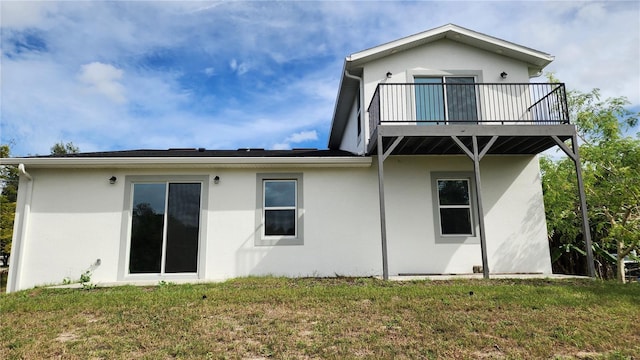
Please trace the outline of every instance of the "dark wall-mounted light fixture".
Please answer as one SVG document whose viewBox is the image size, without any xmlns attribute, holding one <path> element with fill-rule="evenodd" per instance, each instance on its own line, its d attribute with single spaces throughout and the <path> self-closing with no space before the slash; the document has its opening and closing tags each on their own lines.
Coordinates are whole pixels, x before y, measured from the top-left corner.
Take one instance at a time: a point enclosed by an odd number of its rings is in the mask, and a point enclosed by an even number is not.
<svg viewBox="0 0 640 360">
<path fill-rule="evenodd" d="M 214 184 L 219 184 L 220 180 L 220 177 L 216 175 L 213 180 Z"/>
<path fill-rule="evenodd" d="M 117 177 L 115 176 L 111 176 L 109 179 L 109 183 L 111 184 L 115 184 L 117 180 Z"/>
<path fill-rule="evenodd" d="M 392 75 L 392 71 L 391 73 L 390 71 L 386 73 L 386 78 L 391 78 L 393 74 Z"/>
<path fill-rule="evenodd" d="M 500 73 L 500 77 L 503 79 L 506 79 L 508 74 L 507 73 L 503 71 L 503 72 Z"/>
</svg>

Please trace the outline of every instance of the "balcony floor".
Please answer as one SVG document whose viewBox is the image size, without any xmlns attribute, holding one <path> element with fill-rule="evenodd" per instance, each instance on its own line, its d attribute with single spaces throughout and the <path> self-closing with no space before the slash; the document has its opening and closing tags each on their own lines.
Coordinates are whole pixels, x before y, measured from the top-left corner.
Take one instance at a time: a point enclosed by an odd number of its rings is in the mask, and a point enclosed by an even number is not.
<svg viewBox="0 0 640 360">
<path fill-rule="evenodd" d="M 404 137 L 392 151 L 390 155 L 436 155 L 465 154 L 451 137 L 456 135 L 470 150 L 472 147 L 472 136 L 477 136 L 479 149 L 483 149 L 493 136 L 498 137 L 487 153 L 497 155 L 510 155 L 537 154 L 557 145 L 552 136 L 556 136 L 563 141 L 571 138 L 575 133 L 575 125 L 433 125 L 429 126 L 419 125 L 404 125 L 384 124 L 378 126 L 373 132 L 368 149 L 369 154 L 377 154 L 377 140 L 378 132 L 383 138 L 383 150 L 386 152 L 396 139 L 400 136 Z"/>
</svg>

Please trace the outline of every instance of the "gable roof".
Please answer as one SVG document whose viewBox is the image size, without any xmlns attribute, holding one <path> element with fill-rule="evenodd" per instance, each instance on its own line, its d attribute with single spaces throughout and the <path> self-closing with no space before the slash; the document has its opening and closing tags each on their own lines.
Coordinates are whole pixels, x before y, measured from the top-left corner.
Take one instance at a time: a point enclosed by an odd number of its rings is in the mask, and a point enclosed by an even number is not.
<svg viewBox="0 0 640 360">
<path fill-rule="evenodd" d="M 339 148 L 350 111 L 353 98 L 357 95 L 359 88 L 359 81 L 349 75 L 362 76 L 362 69 L 365 64 L 384 57 L 443 39 L 447 39 L 512 58 L 527 63 L 530 77 L 537 76 L 543 68 L 553 61 L 554 57 L 549 54 L 504 40 L 452 24 L 448 24 L 443 26 L 412 35 L 364 50 L 351 54 L 345 58 L 339 90 L 336 101 L 330 134 L 328 148 L 333 149 Z"/>
<path fill-rule="evenodd" d="M 549 64 L 554 58 L 552 55 L 504 40 L 468 29 L 452 24 L 448 24 L 443 26 L 412 35 L 368 49 L 352 54 L 345 59 L 350 68 L 356 68 L 366 63 L 398 52 L 403 51 L 442 39 L 447 39 L 499 54 L 508 57 L 525 62 L 529 65 L 530 75 L 535 75 L 543 68 Z"/>
</svg>

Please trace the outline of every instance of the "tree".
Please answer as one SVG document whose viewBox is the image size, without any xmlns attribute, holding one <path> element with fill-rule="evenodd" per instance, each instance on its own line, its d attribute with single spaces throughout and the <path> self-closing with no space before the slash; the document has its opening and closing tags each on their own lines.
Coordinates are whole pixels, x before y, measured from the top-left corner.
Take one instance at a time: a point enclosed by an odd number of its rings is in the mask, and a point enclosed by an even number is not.
<svg viewBox="0 0 640 360">
<path fill-rule="evenodd" d="M 17 191 L 19 178 L 18 173 L 17 167 L 12 165 L 2 165 L 0 168 L 0 187 L 2 188 L 1 195 L 5 197 L 3 201 L 15 202 L 17 197 Z M 10 157 L 10 144 L 2 144 L 0 147 L 0 158 L 6 158 Z"/>
<path fill-rule="evenodd" d="M 11 250 L 13 227 L 16 206 L 18 183 L 19 179 L 17 167 L 9 165 L 2 165 L 0 168 L 0 185 L 2 189 L 0 193 L 0 257 L 4 265 L 8 264 L 8 261 Z M 6 158 L 10 156 L 10 144 L 2 144 L 0 147 L 0 158 Z"/>
<path fill-rule="evenodd" d="M 568 92 L 567 97 L 572 121 L 577 127 L 578 134 L 582 141 L 580 147 L 584 181 L 594 248 L 597 257 L 603 261 L 616 262 L 616 277 L 622 282 L 626 281 L 623 260 L 635 250 L 640 250 L 640 168 L 640 138 L 625 136 L 625 130 L 636 125 L 640 114 L 631 112 L 625 108 L 629 103 L 625 97 L 608 98 L 601 101 L 599 90 L 595 89 L 587 93 L 572 91 Z M 554 260 L 560 257 L 559 253 L 569 253 L 573 250 L 580 251 L 577 242 L 581 239 L 579 205 L 576 193 L 572 160 L 567 158 L 556 161 L 543 157 L 541 164 L 546 213 L 550 240 L 555 249 Z M 612 257 L 610 253 L 616 253 L 618 257 Z"/>
<path fill-rule="evenodd" d="M 13 228 L 16 206 L 15 202 L 2 201 L 0 204 L 0 258 L 5 266 L 7 265 L 11 251 L 12 242 Z"/>
<path fill-rule="evenodd" d="M 623 283 L 625 279 L 624 259 L 634 250 L 640 250 L 640 168 L 640 139 L 622 138 L 617 140 L 601 141 L 597 144 L 583 144 L 583 150 L 585 161 L 585 189 L 589 202 L 590 217 L 595 223 L 597 232 L 602 234 L 601 240 L 604 246 L 615 245 L 617 272 L 617 277 Z"/>
<path fill-rule="evenodd" d="M 78 147 L 73 144 L 72 142 L 65 143 L 61 142 L 59 142 L 55 144 L 50 148 L 51 155 L 61 155 L 78 153 L 80 151 Z"/>
</svg>

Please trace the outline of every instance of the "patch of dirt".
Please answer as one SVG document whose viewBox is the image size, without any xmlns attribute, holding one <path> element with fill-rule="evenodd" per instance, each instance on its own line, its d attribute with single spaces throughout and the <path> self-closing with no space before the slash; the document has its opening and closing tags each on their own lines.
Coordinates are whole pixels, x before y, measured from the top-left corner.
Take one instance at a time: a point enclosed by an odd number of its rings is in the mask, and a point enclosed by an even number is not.
<svg viewBox="0 0 640 360">
<path fill-rule="evenodd" d="M 581 351 L 575 354 L 575 356 L 576 358 L 581 359 L 594 359 L 602 355 L 601 353 L 593 352 L 589 352 Z"/>
<path fill-rule="evenodd" d="M 55 339 L 56 341 L 61 342 L 66 342 L 74 340 L 76 340 L 78 337 L 75 333 L 71 332 L 62 332 L 64 333 L 60 333 Z"/>
</svg>

